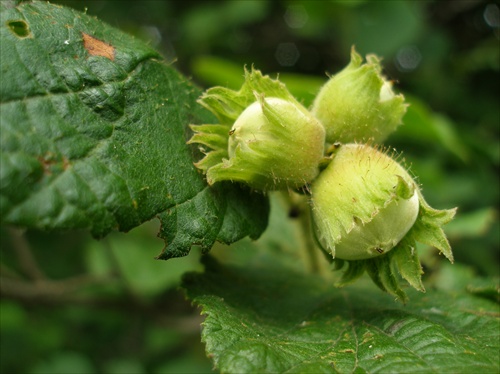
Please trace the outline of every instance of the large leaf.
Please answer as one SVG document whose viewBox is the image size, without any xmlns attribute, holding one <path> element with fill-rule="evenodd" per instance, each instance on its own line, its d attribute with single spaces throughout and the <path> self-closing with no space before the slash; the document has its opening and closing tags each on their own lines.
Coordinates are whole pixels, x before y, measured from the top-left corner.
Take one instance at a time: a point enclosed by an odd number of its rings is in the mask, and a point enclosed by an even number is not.
<svg viewBox="0 0 500 374">
<path fill-rule="evenodd" d="M 0 194 L 1 222 L 40 229 L 89 229 L 95 237 L 102 237 L 113 229 L 126 231 L 159 214 L 162 224 L 161 236 L 167 240 L 167 246 L 160 257 L 166 258 L 188 254 L 191 244 L 199 244 L 206 252 L 216 240 L 229 243 L 248 235 L 258 237 L 267 224 L 268 199 L 231 183 L 210 188 L 192 164 L 200 157 L 197 150 L 185 145 L 190 136 L 188 125 L 192 123 L 206 123 L 214 119 L 195 102 L 200 92 L 157 53 L 145 44 L 91 17 L 71 9 L 40 2 L 11 5 L 2 2 L 0 30 L 1 61 L 0 108 L 1 115 Z"/>
<path fill-rule="evenodd" d="M 466 293 L 454 294 L 432 291 L 425 294 L 409 291 L 410 303 L 405 306 L 367 285 L 336 289 L 324 278 L 291 270 L 270 259 L 244 267 L 222 265 L 211 258 L 205 258 L 206 270 L 204 274 L 191 274 L 183 280 L 188 296 L 197 304 L 202 306 L 206 319 L 204 323 L 203 336 L 208 355 L 212 357 L 217 368 L 224 372 L 252 373 L 257 372 L 338 373 L 446 373 L 499 372 L 500 316 L 498 304 Z"/>
<path fill-rule="evenodd" d="M 208 354 L 222 372 L 252 373 L 256 372 L 365 373 L 448 373 L 497 372 L 500 367 L 500 309 L 491 293 L 496 288 L 489 284 L 476 286 L 477 292 L 471 292 L 472 279 L 460 271 L 441 277 L 433 276 L 441 282 L 438 291 L 427 284 L 427 294 L 408 289 L 409 302 L 404 305 L 383 293 L 365 277 L 354 284 L 340 289 L 333 286 L 342 273 L 335 275 L 317 258 L 316 272 L 312 273 L 305 254 L 321 253 L 315 247 L 312 252 L 299 250 L 308 244 L 300 239 L 300 222 L 288 218 L 287 206 L 272 194 L 272 205 L 269 228 L 259 240 L 254 242 L 245 240 L 233 245 L 231 252 L 224 248 L 215 248 L 212 254 L 217 257 L 204 257 L 205 273 L 189 273 L 184 277 L 183 286 L 189 299 L 202 308 L 202 313 L 206 315 L 202 337 Z M 454 271 L 457 265 L 449 265 Z"/>
</svg>

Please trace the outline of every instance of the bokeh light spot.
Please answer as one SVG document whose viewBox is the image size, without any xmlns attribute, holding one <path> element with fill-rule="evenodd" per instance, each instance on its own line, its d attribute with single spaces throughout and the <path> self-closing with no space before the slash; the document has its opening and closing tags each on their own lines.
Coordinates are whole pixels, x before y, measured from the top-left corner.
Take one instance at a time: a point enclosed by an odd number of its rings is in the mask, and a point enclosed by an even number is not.
<svg viewBox="0 0 500 374">
<path fill-rule="evenodd" d="M 415 46 L 405 46 L 399 49 L 396 55 L 396 66 L 399 71 L 406 72 L 410 72 L 416 69 L 419 65 L 422 59 L 422 56 L 419 49 Z"/>
<path fill-rule="evenodd" d="M 298 29 L 304 27 L 307 22 L 309 17 L 307 12 L 302 5 L 290 5 L 287 9 L 284 15 L 284 19 L 289 28 Z"/>
<path fill-rule="evenodd" d="M 275 53 L 275 57 L 277 61 L 281 66 L 288 67 L 294 66 L 297 62 L 300 56 L 300 53 L 295 43 L 286 42 L 288 43 L 280 43 L 277 48 Z"/>
<path fill-rule="evenodd" d="M 485 8 L 483 15 L 485 21 L 488 25 L 489 26 L 493 28 L 499 28 L 500 26 L 500 10 L 497 4 L 488 4 Z"/>
</svg>

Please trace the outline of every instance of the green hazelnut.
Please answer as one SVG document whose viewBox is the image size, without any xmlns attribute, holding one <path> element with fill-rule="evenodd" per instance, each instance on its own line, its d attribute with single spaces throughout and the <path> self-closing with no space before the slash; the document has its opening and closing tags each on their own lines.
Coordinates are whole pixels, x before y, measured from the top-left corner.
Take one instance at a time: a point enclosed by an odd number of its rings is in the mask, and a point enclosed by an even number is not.
<svg viewBox="0 0 500 374">
<path fill-rule="evenodd" d="M 351 283 L 358 278 L 366 271 L 377 286 L 405 303 L 408 299 L 400 284 L 400 277 L 406 280 L 411 286 L 420 291 L 425 292 L 421 279 L 423 273 L 416 248 L 416 241 L 436 248 L 453 263 L 453 256 L 450 245 L 442 228 L 447 223 L 454 217 L 457 209 L 439 210 L 431 208 L 425 201 L 419 188 L 405 168 L 385 153 L 367 145 L 353 144 L 337 145 L 334 150 L 331 161 L 311 186 L 311 202 L 314 233 L 321 248 L 328 254 L 338 269 L 347 261 L 348 266 L 337 285 L 341 286 Z"/>
<path fill-rule="evenodd" d="M 374 55 L 367 55 L 367 62 L 363 65 L 363 59 L 353 48 L 351 52 L 351 61 L 342 71 L 331 77 L 327 83 L 322 87 L 313 104 L 312 113 L 322 122 L 326 130 L 326 142 L 332 144 L 336 142 L 346 143 L 371 141 L 377 143 L 383 142 L 396 128 L 401 122 L 406 109 L 403 96 L 394 94 L 392 87 L 392 82 L 387 80 L 381 73 L 380 59 Z"/>
<path fill-rule="evenodd" d="M 398 163 L 386 154 L 366 145 L 350 144 L 340 146 L 335 153 L 331 162 L 311 186 L 312 211 L 316 236 L 321 246 L 335 258 L 347 260 L 357 260 L 373 258 L 388 252 L 398 244 L 414 225 L 419 213 L 419 197 L 416 184 L 406 170 Z"/>
<path fill-rule="evenodd" d="M 416 221 L 419 209 L 418 195 L 415 191 L 410 199 L 399 198 L 391 202 L 384 208 L 380 210 L 372 220 L 365 224 L 357 224 L 352 229 L 335 247 L 335 254 L 337 258 L 348 260 L 355 260 L 366 259 L 378 256 L 388 252 L 398 244 L 408 232 Z"/>
<path fill-rule="evenodd" d="M 312 181 L 319 173 L 319 165 L 323 157 L 325 131 L 321 123 L 300 104 L 293 97 L 280 82 L 262 76 L 259 71 L 246 72 L 246 80 L 241 90 L 237 92 L 220 88 L 210 89 L 202 98 L 202 103 L 217 115 L 221 123 L 217 125 L 192 126 L 195 133 L 190 142 L 209 146 L 212 150 L 206 153 L 206 157 L 196 165 L 206 173 L 208 183 L 212 184 L 221 181 L 232 181 L 243 182 L 256 189 L 263 190 L 278 190 L 299 188 Z"/>
</svg>

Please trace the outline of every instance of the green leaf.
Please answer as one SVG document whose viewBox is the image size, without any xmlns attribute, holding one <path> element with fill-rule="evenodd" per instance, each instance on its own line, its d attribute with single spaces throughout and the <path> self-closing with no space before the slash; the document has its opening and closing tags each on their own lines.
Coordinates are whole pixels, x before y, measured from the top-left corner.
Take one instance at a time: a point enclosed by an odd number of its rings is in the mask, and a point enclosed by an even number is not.
<svg viewBox="0 0 500 374">
<path fill-rule="evenodd" d="M 456 213 L 457 208 L 445 210 L 432 209 L 427 203 L 418 189 L 420 206 L 419 218 L 415 223 L 410 232 L 412 238 L 419 242 L 437 248 L 452 264 L 454 260 L 450 245 L 442 228 L 442 226 L 448 223 L 452 220 Z"/>
<path fill-rule="evenodd" d="M 497 219 L 498 213 L 493 207 L 488 207 L 486 208 L 482 208 L 469 212 L 463 212 L 456 218 L 452 221 L 449 224 L 446 228 L 447 235 L 454 238 L 475 238 L 480 237 L 486 233 L 495 222 Z"/>
<path fill-rule="evenodd" d="M 410 302 L 404 306 L 378 291 L 372 286 L 360 283 L 341 289 L 335 289 L 329 280 L 317 275 L 309 274 L 285 267 L 269 254 L 267 258 L 240 266 L 224 265 L 210 257 L 205 257 L 206 271 L 202 274 L 188 274 L 183 281 L 188 297 L 203 308 L 202 313 L 206 315 L 202 336 L 207 352 L 221 372 L 254 373 L 286 372 L 335 373 L 403 373 L 448 373 L 495 372 L 499 371 L 498 352 L 499 348 L 500 314 L 496 303 L 464 292 L 455 294 L 433 291 L 423 294 L 410 290 Z"/>
<path fill-rule="evenodd" d="M 166 239 L 169 244 L 157 258 L 166 259 L 188 255 L 188 249 L 184 243 L 189 243 L 201 246 L 203 253 L 207 253 L 211 248 L 215 237 L 222 243 L 229 244 L 239 240 L 248 234 L 253 239 L 257 239 L 267 224 L 267 220 L 261 217 L 267 217 L 269 209 L 268 202 L 264 196 L 251 193 L 245 188 L 225 183 L 220 183 L 212 187 L 207 187 L 192 199 L 161 214 L 162 226 L 160 230 L 160 236 Z"/>
<path fill-rule="evenodd" d="M 22 3 L 16 7 L 2 5 L 0 14 L 1 78 L 0 87 L 1 136 L 0 151 L 0 206 L 2 223 L 42 229 L 89 229 L 95 237 L 102 237 L 114 229 L 127 231 L 159 215 L 162 225 L 161 236 L 168 240 L 161 258 L 186 255 L 193 243 L 201 244 L 203 250 L 208 251 L 216 239 L 228 242 L 247 236 L 258 237 L 267 224 L 268 205 L 267 198 L 234 185 L 222 185 L 210 190 L 202 176 L 193 165 L 201 156 L 194 146 L 185 145 L 191 134 L 188 124 L 210 122 L 216 120 L 195 102 L 201 92 L 181 75 L 155 51 L 141 42 L 85 14 L 48 3 Z M 228 235 L 228 227 L 235 231 Z"/>
<path fill-rule="evenodd" d="M 437 275 L 434 279 L 435 287 L 440 290 L 450 293 L 451 292 L 459 292 L 465 290 L 477 296 L 489 299 L 500 303 L 500 279 L 498 276 L 494 277 L 482 277 L 477 275 L 472 267 L 468 267 L 464 265 L 458 264 L 453 265 L 444 263 L 442 267 Z"/>
<path fill-rule="evenodd" d="M 441 114 L 433 112 L 428 105 L 417 98 L 407 94 L 405 96 L 410 105 L 403 119 L 404 125 L 399 127 L 397 132 L 393 135 L 393 139 L 401 139 L 428 144 L 432 143 L 437 144 L 456 156 L 464 162 L 470 161 L 470 151 L 455 128 L 456 126 L 445 116 Z"/>
</svg>

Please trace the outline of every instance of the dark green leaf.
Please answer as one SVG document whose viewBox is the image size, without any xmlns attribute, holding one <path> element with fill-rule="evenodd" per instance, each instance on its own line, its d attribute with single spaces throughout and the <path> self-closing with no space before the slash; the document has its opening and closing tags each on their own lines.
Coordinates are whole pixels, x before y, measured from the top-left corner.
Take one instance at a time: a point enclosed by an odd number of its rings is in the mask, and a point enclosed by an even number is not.
<svg viewBox="0 0 500 374">
<path fill-rule="evenodd" d="M 500 317 L 498 304 L 465 292 L 454 294 L 433 291 L 423 294 L 409 289 L 410 302 L 405 306 L 363 282 L 336 290 L 329 279 L 284 267 L 277 259 L 268 256 L 267 260 L 240 266 L 223 265 L 212 258 L 206 258 L 205 274 L 190 274 L 183 280 L 188 297 L 201 306 L 206 317 L 202 336 L 208 353 L 222 372 L 252 373 L 287 372 L 366 373 L 449 373 L 498 372 Z"/>
<path fill-rule="evenodd" d="M 45 229 L 88 229 L 99 238 L 114 229 L 126 231 L 160 214 L 162 224 L 161 236 L 167 239 L 167 246 L 161 257 L 165 258 L 188 254 L 191 244 L 198 243 L 207 251 L 216 239 L 229 243 L 247 235 L 258 237 L 267 224 L 268 198 L 248 192 L 236 185 L 219 186 L 209 190 L 202 176 L 192 164 L 200 156 L 194 147 L 185 145 L 191 134 L 188 125 L 192 123 L 209 123 L 214 118 L 195 102 L 201 93 L 157 53 L 145 44 L 91 17 L 76 11 L 47 3 L 22 3 L 16 7 L 2 5 L 0 31 L 1 60 L 0 107 L 1 111 L 0 202 L 2 223 Z"/>
</svg>

